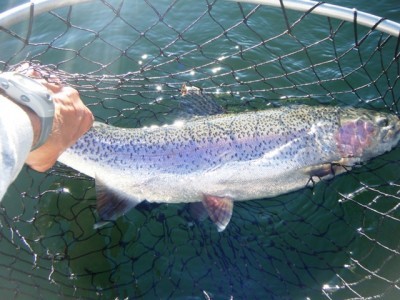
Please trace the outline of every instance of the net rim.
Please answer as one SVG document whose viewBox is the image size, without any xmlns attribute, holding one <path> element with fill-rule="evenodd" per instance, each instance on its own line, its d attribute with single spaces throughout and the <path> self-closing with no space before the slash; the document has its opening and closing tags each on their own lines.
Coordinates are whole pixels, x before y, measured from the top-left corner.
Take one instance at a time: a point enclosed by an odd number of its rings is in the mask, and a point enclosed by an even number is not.
<svg viewBox="0 0 400 300">
<path fill-rule="evenodd" d="M 350 9 L 345 7 L 326 3 L 307 0 L 228 0 L 233 2 L 259 4 L 257 5 L 266 5 L 274 7 L 280 7 L 297 11 L 307 12 L 333 18 L 355 23 L 361 25 L 372 28 L 396 37 L 400 37 L 400 23 L 371 14 L 360 11 L 355 8 Z"/>
<path fill-rule="evenodd" d="M 28 20 L 37 15 L 59 8 L 72 5 L 88 2 L 95 1 L 93 0 L 56 0 L 58 1 L 50 0 L 31 0 L 30 2 L 26 3 L 20 5 L 7 10 L 0 14 L 0 27 L 8 28 L 22 21 Z"/>
<path fill-rule="evenodd" d="M 352 9 L 336 5 L 308 0 L 226 0 L 231 2 L 250 3 L 260 5 L 266 5 L 274 7 L 280 7 L 297 11 L 307 12 L 346 21 L 351 22 L 375 29 L 396 37 L 400 37 L 400 23 L 371 14 L 360 11 L 354 8 Z M 35 16 L 48 11 L 66 6 L 89 2 L 93 2 L 95 0 L 31 0 L 30 2 L 14 7 L 0 14 L 0 27 L 8 28 L 22 20 L 28 20 Z"/>
</svg>

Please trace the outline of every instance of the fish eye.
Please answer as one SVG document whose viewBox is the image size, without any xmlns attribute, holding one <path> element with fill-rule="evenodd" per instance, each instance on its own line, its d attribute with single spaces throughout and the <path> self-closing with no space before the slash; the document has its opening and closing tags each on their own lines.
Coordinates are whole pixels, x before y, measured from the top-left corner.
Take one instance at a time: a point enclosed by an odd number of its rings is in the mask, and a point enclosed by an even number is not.
<svg viewBox="0 0 400 300">
<path fill-rule="evenodd" d="M 377 120 L 377 125 L 381 127 L 385 127 L 389 125 L 389 122 L 387 118 L 386 117 L 382 117 Z"/>
</svg>

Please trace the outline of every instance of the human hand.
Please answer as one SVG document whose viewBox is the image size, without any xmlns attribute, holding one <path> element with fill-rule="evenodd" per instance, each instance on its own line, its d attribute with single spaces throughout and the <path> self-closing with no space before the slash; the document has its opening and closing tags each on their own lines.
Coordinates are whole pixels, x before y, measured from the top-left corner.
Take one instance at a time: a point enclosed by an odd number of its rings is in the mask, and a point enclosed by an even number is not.
<svg viewBox="0 0 400 300">
<path fill-rule="evenodd" d="M 58 158 L 66 149 L 72 145 L 86 132 L 90 129 L 93 123 L 94 119 L 90 110 L 85 106 L 80 98 L 78 91 L 70 87 L 61 85 L 57 80 L 48 81 L 43 79 L 36 79 L 47 88 L 53 99 L 55 106 L 55 113 L 53 123 L 52 131 L 46 142 L 40 147 L 31 152 L 26 160 L 26 164 L 36 171 L 43 172 L 52 167 Z M 25 75 L 38 78 L 36 71 L 32 70 L 25 73 Z M 32 121 L 36 137 L 40 130 L 37 126 L 38 122 Z"/>
</svg>

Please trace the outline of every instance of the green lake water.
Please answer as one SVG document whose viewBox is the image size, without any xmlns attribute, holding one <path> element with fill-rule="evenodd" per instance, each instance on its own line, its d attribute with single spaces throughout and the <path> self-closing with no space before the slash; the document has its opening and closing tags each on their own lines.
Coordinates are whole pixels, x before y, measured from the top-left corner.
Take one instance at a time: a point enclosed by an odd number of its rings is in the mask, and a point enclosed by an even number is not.
<svg viewBox="0 0 400 300">
<path fill-rule="evenodd" d="M 400 241 L 397 236 L 400 225 L 398 208 L 400 149 L 396 149 L 331 181 L 319 183 L 314 187 L 274 198 L 236 203 L 231 223 L 224 232 L 218 233 L 209 220 L 199 223 L 192 219 L 185 205 L 142 205 L 116 221 L 96 230 L 92 227 L 98 220 L 95 205 L 94 181 L 60 164 L 44 175 L 25 168 L 7 193 L 0 206 L 0 288 L 5 299 L 76 299 L 328 299 L 362 298 L 382 295 L 385 300 L 399 298 Z M 363 41 L 358 49 L 353 48 L 355 37 L 353 24 L 309 15 L 292 28 L 291 35 L 284 34 L 286 23 L 281 9 L 238 4 L 222 1 L 100 1 L 61 9 L 34 18 L 33 22 L 23 21 L 0 33 L 2 69 L 26 59 L 54 65 L 60 70 L 78 75 L 66 77 L 68 83 L 76 87 L 98 120 L 125 127 L 172 123 L 180 114 L 176 101 L 182 83 L 189 83 L 215 95 L 219 103 L 231 112 L 302 103 L 314 105 L 351 105 L 399 113 L 399 61 L 392 58 L 399 44 L 396 39 L 361 27 L 357 30 L 358 38 Z M 351 7 L 400 22 L 400 9 L 396 0 L 378 2 L 337 0 L 329 3 Z M 294 24 L 303 14 L 287 11 L 288 22 Z M 1 11 L 23 1 L 3 1 L 0 5 Z M 22 42 L 30 32 L 29 43 Z"/>
</svg>

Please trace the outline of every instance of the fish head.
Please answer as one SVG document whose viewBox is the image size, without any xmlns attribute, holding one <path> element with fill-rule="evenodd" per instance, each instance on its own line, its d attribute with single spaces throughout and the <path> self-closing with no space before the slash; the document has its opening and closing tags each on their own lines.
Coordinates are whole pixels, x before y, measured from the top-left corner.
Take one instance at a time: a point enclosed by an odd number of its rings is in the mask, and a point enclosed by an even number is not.
<svg viewBox="0 0 400 300">
<path fill-rule="evenodd" d="M 363 109 L 347 108 L 349 109 L 342 109 L 339 113 L 339 129 L 335 137 L 338 148 L 340 153 L 343 158 L 356 158 L 360 161 L 364 161 L 382 154 L 389 151 L 397 145 L 400 139 L 400 121 L 399 117 L 393 114 Z"/>
</svg>

